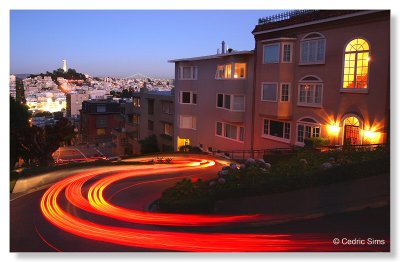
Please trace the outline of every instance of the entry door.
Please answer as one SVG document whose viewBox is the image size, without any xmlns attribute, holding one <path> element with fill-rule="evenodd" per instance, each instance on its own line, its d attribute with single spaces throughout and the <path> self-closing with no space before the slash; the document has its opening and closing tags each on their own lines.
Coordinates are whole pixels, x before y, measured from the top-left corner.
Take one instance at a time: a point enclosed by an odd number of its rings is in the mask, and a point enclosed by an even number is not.
<svg viewBox="0 0 400 262">
<path fill-rule="evenodd" d="M 344 140 L 351 144 L 351 145 L 355 145 L 359 144 L 360 140 L 359 139 L 360 134 L 359 133 L 359 126 L 347 125 L 345 125 L 344 136 Z"/>
</svg>

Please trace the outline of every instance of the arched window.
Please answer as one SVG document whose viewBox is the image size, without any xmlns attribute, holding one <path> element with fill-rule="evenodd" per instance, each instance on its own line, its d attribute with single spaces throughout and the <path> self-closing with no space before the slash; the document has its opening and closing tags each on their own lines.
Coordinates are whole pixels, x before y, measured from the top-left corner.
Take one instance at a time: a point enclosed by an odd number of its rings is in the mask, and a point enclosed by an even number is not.
<svg viewBox="0 0 400 262">
<path fill-rule="evenodd" d="M 321 34 L 316 32 L 312 32 L 303 37 L 301 41 L 300 60 L 300 64 L 321 64 L 325 63 L 325 47 L 326 41 L 325 36 Z"/>
<path fill-rule="evenodd" d="M 343 121 L 343 126 L 344 128 L 343 133 L 343 141 L 345 144 L 349 144 L 354 145 L 361 144 L 362 140 L 361 138 L 362 120 L 358 116 L 351 114 L 350 115 L 346 115 Z"/>
<path fill-rule="evenodd" d="M 304 106 L 321 107 L 322 105 L 322 100 L 323 84 L 322 80 L 318 77 L 311 75 L 303 77 L 299 82 L 298 97 L 298 105 Z"/>
<path fill-rule="evenodd" d="M 350 41 L 345 48 L 344 59 L 343 84 L 342 89 L 364 89 L 368 88 L 368 72 L 370 56 L 370 50 L 368 42 L 364 39 L 360 38 L 357 38 Z"/>
<path fill-rule="evenodd" d="M 313 118 L 309 117 L 305 117 L 297 121 L 297 142 L 300 143 L 304 143 L 304 139 L 307 138 L 316 137 L 320 137 L 320 124 Z"/>
</svg>

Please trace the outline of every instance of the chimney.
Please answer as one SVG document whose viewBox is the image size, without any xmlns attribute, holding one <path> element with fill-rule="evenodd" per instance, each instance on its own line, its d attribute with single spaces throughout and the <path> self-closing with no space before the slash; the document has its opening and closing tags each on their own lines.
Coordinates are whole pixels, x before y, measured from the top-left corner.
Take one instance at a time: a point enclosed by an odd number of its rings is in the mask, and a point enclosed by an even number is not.
<svg viewBox="0 0 400 262">
<path fill-rule="evenodd" d="M 225 54 L 226 52 L 226 50 L 225 41 L 222 41 L 221 54 Z"/>
</svg>

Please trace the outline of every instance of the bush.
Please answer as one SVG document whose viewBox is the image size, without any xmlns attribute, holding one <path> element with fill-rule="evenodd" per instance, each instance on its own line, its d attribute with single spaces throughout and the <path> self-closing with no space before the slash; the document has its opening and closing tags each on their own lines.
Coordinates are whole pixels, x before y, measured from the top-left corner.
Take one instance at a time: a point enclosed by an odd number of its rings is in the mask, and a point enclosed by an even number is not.
<svg viewBox="0 0 400 262">
<path fill-rule="evenodd" d="M 305 138 L 304 141 L 305 147 L 315 148 L 323 146 L 325 146 L 329 145 L 329 140 L 325 138 L 319 137 L 312 137 L 310 138 Z"/>
</svg>

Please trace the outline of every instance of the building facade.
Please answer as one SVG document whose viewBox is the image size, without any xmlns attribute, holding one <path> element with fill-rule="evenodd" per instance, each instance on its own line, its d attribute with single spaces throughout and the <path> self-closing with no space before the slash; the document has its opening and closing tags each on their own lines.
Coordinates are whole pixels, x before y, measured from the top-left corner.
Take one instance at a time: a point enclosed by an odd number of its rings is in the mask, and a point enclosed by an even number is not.
<svg viewBox="0 0 400 262">
<path fill-rule="evenodd" d="M 112 143 L 112 135 L 111 133 L 112 129 L 120 127 L 122 121 L 120 111 L 120 103 L 110 100 L 89 100 L 82 103 L 82 108 L 80 112 L 80 132 L 82 136 L 82 142 L 91 144 L 108 143 Z"/>
<path fill-rule="evenodd" d="M 176 151 L 183 145 L 197 146 L 206 151 L 249 149 L 251 145 L 252 107 L 254 72 L 254 51 L 226 51 L 223 44 L 221 54 L 202 57 L 172 60 L 175 64 L 175 102 L 176 108 L 175 127 L 174 146 Z"/>
<path fill-rule="evenodd" d="M 75 117 L 79 116 L 80 110 L 82 109 L 82 105 L 83 101 L 89 100 L 89 95 L 84 93 L 71 92 L 66 95 L 66 111 L 67 117 Z"/>
<path fill-rule="evenodd" d="M 157 140 L 158 148 L 161 152 L 169 152 L 174 150 L 173 146 L 174 128 L 174 94 L 170 91 L 149 91 L 143 87 L 140 92 L 134 94 L 133 98 L 129 101 L 125 101 L 121 102 L 121 116 L 123 120 L 122 126 L 113 130 L 113 151 L 115 155 L 136 155 L 141 153 L 141 149 L 139 141 L 147 138 L 155 134 Z"/>
<path fill-rule="evenodd" d="M 333 145 L 351 144 L 355 145 L 387 143 L 389 135 L 390 83 L 390 11 L 328 10 L 289 11 L 280 15 L 260 19 L 253 32 L 255 43 L 255 51 L 225 51 L 223 46 L 221 54 L 202 57 L 172 60 L 175 64 L 175 98 L 176 112 L 174 144 L 176 150 L 183 145 L 198 146 L 204 150 L 215 151 L 250 150 L 304 146 L 306 138 L 318 137 Z"/>
<path fill-rule="evenodd" d="M 287 19 L 282 20 L 266 19 L 256 26 L 253 32 L 256 44 L 256 60 L 254 108 L 254 149 L 285 147 L 293 145 L 303 146 L 306 138 L 319 137 L 328 139 L 331 145 L 384 143 L 387 139 L 388 129 L 390 78 L 390 11 L 326 10 L 324 11 L 299 11 L 286 13 Z"/>
</svg>

